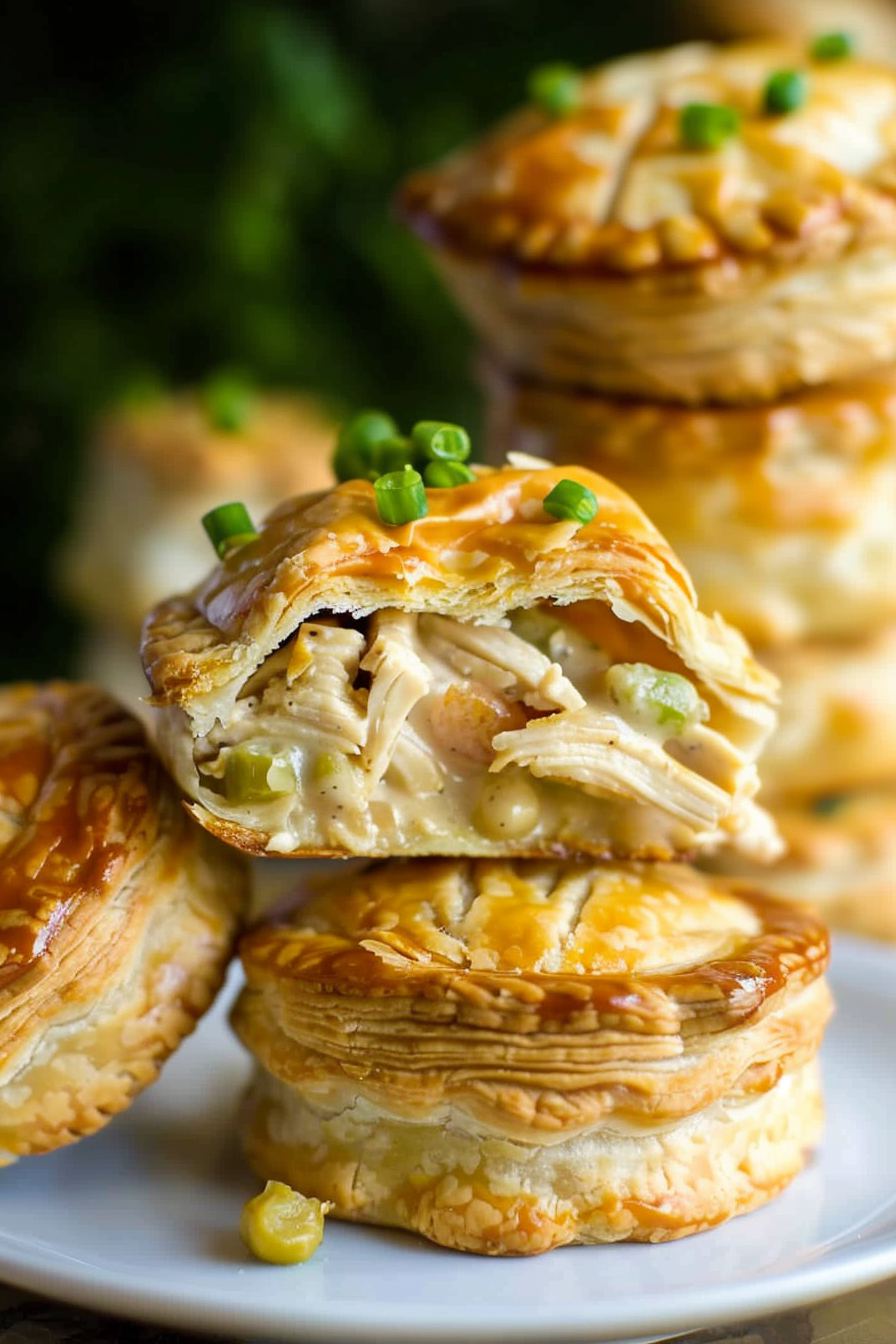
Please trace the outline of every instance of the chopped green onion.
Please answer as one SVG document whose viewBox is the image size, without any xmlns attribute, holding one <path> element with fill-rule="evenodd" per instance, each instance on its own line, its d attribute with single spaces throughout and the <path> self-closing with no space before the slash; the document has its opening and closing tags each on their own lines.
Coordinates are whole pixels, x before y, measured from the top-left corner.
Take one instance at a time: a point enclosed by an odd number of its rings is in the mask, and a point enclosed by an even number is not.
<svg viewBox="0 0 896 1344">
<path fill-rule="evenodd" d="M 249 382 L 237 373 L 223 372 L 210 379 L 202 390 L 201 397 L 205 412 L 213 428 L 224 433 L 237 433 L 245 428 L 254 410 L 254 394 Z"/>
<path fill-rule="evenodd" d="M 843 31 L 835 31 L 819 35 L 813 42 L 809 51 L 814 60 L 823 62 L 843 60 L 852 55 L 855 49 L 855 40 L 850 33 Z"/>
<path fill-rule="evenodd" d="M 398 430 L 395 421 L 385 413 L 373 410 L 359 413 L 341 427 L 333 459 L 334 473 L 339 481 L 355 479 L 369 479 L 374 468 L 374 452 L 378 445 L 397 436 Z"/>
<path fill-rule="evenodd" d="M 254 539 L 258 534 L 253 525 L 245 505 L 240 502 L 234 502 L 219 506 L 206 513 L 202 518 L 202 524 L 219 557 L 223 558 L 229 551 Z"/>
<path fill-rule="evenodd" d="M 797 70 L 781 70 L 772 74 L 766 85 L 764 93 L 764 109 L 767 114 L 777 116 L 792 113 L 804 105 L 808 96 L 808 79 L 804 72 Z"/>
<path fill-rule="evenodd" d="M 424 470 L 423 477 L 426 486 L 430 488 L 450 488 L 475 481 L 476 477 L 472 470 L 463 462 L 456 460 L 429 462 Z"/>
<path fill-rule="evenodd" d="M 662 671 L 643 663 L 630 664 L 620 663 L 611 666 L 606 673 L 606 686 L 611 699 L 616 705 L 624 705 L 635 717 L 649 724 L 669 727 L 673 734 L 678 734 L 688 726 L 709 717 L 707 709 L 690 680 L 678 674 Z"/>
<path fill-rule="evenodd" d="M 224 779 L 224 791 L 229 802 L 239 804 L 253 802 L 266 802 L 295 791 L 297 783 L 296 773 L 290 757 L 283 753 L 272 753 L 248 744 L 232 748 L 226 757 Z"/>
<path fill-rule="evenodd" d="M 682 107 L 679 114 L 679 132 L 681 140 L 690 148 L 710 150 L 719 149 L 727 141 L 737 135 L 740 128 L 740 115 L 736 109 L 726 105 L 705 103 L 691 103 Z"/>
<path fill-rule="evenodd" d="M 593 491 L 573 480 L 563 478 L 547 495 L 543 503 L 545 512 L 557 519 L 578 522 L 581 526 L 591 522 L 598 512 L 598 501 Z"/>
<path fill-rule="evenodd" d="M 379 477 L 374 484 L 377 507 L 382 520 L 389 525 L 402 525 L 425 517 L 429 511 L 422 476 L 407 463 L 401 471 L 395 471 Z"/>
<path fill-rule="evenodd" d="M 374 445 L 372 450 L 370 479 L 375 480 L 381 475 L 395 471 L 399 471 L 406 465 L 413 465 L 414 451 L 410 440 L 404 436 L 394 435 Z"/>
<path fill-rule="evenodd" d="M 432 421 L 421 421 L 414 426 L 411 437 L 414 448 L 425 461 L 467 461 L 471 452 L 471 443 L 469 435 L 462 427 L 448 423 Z"/>
<path fill-rule="evenodd" d="M 573 114 L 582 104 L 582 77 L 579 70 L 567 63 L 553 63 L 538 67 L 529 75 L 527 87 L 530 98 L 552 117 L 560 118 Z"/>
<path fill-rule="evenodd" d="M 837 812 L 847 801 L 846 794 L 834 794 L 820 795 L 812 802 L 812 813 L 821 816 L 828 816 Z"/>
</svg>

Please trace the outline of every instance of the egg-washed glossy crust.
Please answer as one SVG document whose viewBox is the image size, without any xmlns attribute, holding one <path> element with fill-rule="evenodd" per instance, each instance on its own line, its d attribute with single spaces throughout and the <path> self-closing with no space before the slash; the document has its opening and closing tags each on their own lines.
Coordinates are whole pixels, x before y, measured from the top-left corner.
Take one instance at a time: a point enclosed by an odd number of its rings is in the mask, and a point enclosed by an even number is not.
<svg viewBox="0 0 896 1344">
<path fill-rule="evenodd" d="M 891 366 L 876 375 L 792 395 L 768 406 L 687 408 L 578 393 L 507 376 L 493 363 L 482 367 L 489 400 L 487 455 L 497 463 L 510 451 L 531 453 L 556 462 L 576 462 L 604 474 L 633 496 L 668 540 L 691 573 L 703 611 L 718 611 L 761 650 L 811 639 L 862 637 L 885 621 L 896 619 L 896 531 L 891 523 L 896 506 L 896 370 Z"/>
<path fill-rule="evenodd" d="M 245 1114 L 244 1137 L 250 1159 L 261 1175 L 303 1178 L 336 1202 L 337 1215 L 413 1228 L 447 1245 L 494 1254 L 528 1253 L 577 1240 L 663 1239 L 707 1227 L 768 1198 L 793 1175 L 818 1133 L 820 1103 L 813 1063 L 831 1006 L 825 979 L 829 941 L 822 922 L 802 907 L 785 905 L 744 884 L 709 878 L 681 866 L 434 861 L 383 864 L 322 889 L 285 924 L 255 929 L 240 945 L 248 983 L 232 1014 L 235 1028 L 260 1066 Z M 462 1208 L 472 1197 L 446 1197 L 469 1184 L 487 1208 L 481 1227 L 475 1207 L 457 1221 L 427 1217 L 427 1208 Z M 747 1153 L 751 1143 L 765 1144 L 769 1164 L 751 1169 Z M 709 1151 L 718 1181 L 701 1180 Z M 417 1154 L 407 1172 L 400 1152 Z"/>
<path fill-rule="evenodd" d="M 834 256 L 896 235 L 896 71 L 858 58 L 825 63 L 811 61 L 804 45 L 773 41 L 720 46 L 692 44 L 616 61 L 585 74 L 580 109 L 558 119 L 532 107 L 519 112 L 475 146 L 409 178 L 399 198 L 402 213 L 424 238 L 442 247 L 503 258 L 520 266 L 621 276 L 658 277 L 665 283 L 711 289 L 720 271 L 753 270 Z M 678 109 L 690 102 L 722 103 L 738 109 L 741 131 L 717 150 L 695 149 L 681 143 Z M 787 116 L 767 116 L 762 105 L 765 86 L 773 71 L 805 67 L 810 89 L 804 106 Z"/>
<path fill-rule="evenodd" d="M 0 1060 L 0 1163 L 28 1153 L 44 1152 L 95 1131 L 156 1076 L 159 1068 L 209 1004 L 222 979 L 238 928 L 247 885 L 242 863 L 189 824 L 137 721 L 97 688 L 59 682 L 44 685 L 20 684 L 0 690 Z"/>
<path fill-rule="evenodd" d="M 309 617 L 324 611 L 362 616 L 381 608 L 438 613 L 465 621 L 494 623 L 511 610 L 551 599 L 561 605 L 588 602 L 643 626 L 647 635 L 678 658 L 708 692 L 723 701 L 735 716 L 768 722 L 775 680 L 756 663 L 740 636 L 719 619 L 710 620 L 698 612 L 690 579 L 660 534 L 625 493 L 598 475 L 578 467 L 547 467 L 540 463 L 493 472 L 483 468 L 474 482 L 459 488 L 427 491 L 429 516 L 407 525 L 391 527 L 380 520 L 371 483 L 351 480 L 324 494 L 296 497 L 270 515 L 256 540 L 230 554 L 193 593 L 161 603 L 146 619 L 141 652 L 156 706 L 181 706 L 197 726 L 225 719 L 244 679 Z M 599 505 L 595 519 L 585 526 L 553 519 L 542 508 L 546 495 L 564 477 L 593 490 Z"/>
<path fill-rule="evenodd" d="M 848 378 L 896 359 L 896 71 L 857 60 L 812 64 L 804 47 L 783 43 L 755 43 L 723 47 L 692 45 L 617 62 L 586 76 L 583 111 L 557 121 L 529 108 L 480 145 L 409 181 L 402 196 L 402 214 L 428 243 L 447 284 L 490 350 L 512 371 L 553 384 L 682 404 L 736 404 L 771 400 L 794 388 Z M 717 151 L 691 149 L 679 144 L 679 109 L 692 101 L 730 103 L 742 113 L 742 131 Z M 764 85 L 774 70 L 807 67 L 810 93 L 804 107 L 783 117 L 762 113 Z"/>
<path fill-rule="evenodd" d="M 771 868 L 762 869 L 720 858 L 713 861 L 717 867 L 739 872 L 741 879 L 760 880 L 782 899 L 812 902 L 831 926 L 888 942 L 896 942 L 896 785 L 838 795 L 824 795 L 811 800 L 796 800 L 775 808 L 775 815 L 787 848 L 786 856 Z"/>
</svg>

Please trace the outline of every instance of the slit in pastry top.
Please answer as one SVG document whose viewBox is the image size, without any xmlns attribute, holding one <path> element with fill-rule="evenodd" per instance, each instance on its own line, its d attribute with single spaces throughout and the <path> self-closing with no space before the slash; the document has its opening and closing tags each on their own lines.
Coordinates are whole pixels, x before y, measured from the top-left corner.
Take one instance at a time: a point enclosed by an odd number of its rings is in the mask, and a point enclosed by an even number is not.
<svg viewBox="0 0 896 1344">
<path fill-rule="evenodd" d="M 591 855 L 669 857 L 731 843 L 756 856 L 776 852 L 774 829 L 756 804 L 756 758 L 774 723 L 775 679 L 756 664 L 742 638 L 720 618 L 699 613 L 691 581 L 661 536 L 626 494 L 588 470 L 519 459 L 500 471 L 477 469 L 476 480 L 453 489 L 429 490 L 427 517 L 396 527 L 381 522 L 372 485 L 358 480 L 289 501 L 269 516 L 256 539 L 227 556 L 197 589 L 157 606 L 145 624 L 141 651 L 159 719 L 160 748 L 204 826 L 245 851 L 281 855 Z M 598 497 L 598 515 L 585 526 L 548 516 L 544 497 L 564 477 L 587 487 Z"/>
</svg>

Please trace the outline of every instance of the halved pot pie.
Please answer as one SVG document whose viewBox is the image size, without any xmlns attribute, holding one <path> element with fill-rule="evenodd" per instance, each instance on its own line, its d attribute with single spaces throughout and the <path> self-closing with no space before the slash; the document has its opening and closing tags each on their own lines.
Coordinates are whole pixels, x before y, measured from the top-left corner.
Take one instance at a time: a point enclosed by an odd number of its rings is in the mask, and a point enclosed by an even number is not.
<svg viewBox="0 0 896 1344">
<path fill-rule="evenodd" d="M 136 720 L 96 687 L 58 682 L 44 685 L 20 684 L 0 689 L 0 1166 L 26 1155 L 45 1153 L 97 1131 L 149 1084 L 215 997 L 234 947 L 246 894 L 244 862 L 191 824 Z"/>
<path fill-rule="evenodd" d="M 326 494 L 294 498 L 268 517 L 256 539 L 237 546 L 192 593 L 159 604 L 144 626 L 142 656 L 157 710 L 160 750 L 202 825 L 245 851 L 281 855 L 589 854 L 664 857 L 731 841 L 753 854 L 774 854 L 777 837 L 753 799 L 758 784 L 755 760 L 773 725 L 774 678 L 756 664 L 740 636 L 722 621 L 699 613 L 689 578 L 657 531 L 623 492 L 589 471 L 527 462 L 495 472 L 482 467 L 465 486 L 423 491 L 427 516 L 399 526 L 380 517 L 375 486 L 350 479 Z M 547 512 L 553 490 L 591 500 L 597 514 L 586 524 Z"/>
<path fill-rule="evenodd" d="M 861 641 L 809 643 L 778 651 L 761 651 L 765 663 L 780 677 L 782 685 L 778 725 L 762 756 L 762 798 L 777 807 L 779 799 L 808 799 L 823 793 L 838 793 L 896 781 L 896 623 Z"/>
<path fill-rule="evenodd" d="M 746 886 L 700 875 L 686 866 L 449 860 L 388 862 L 320 891 L 286 923 L 253 930 L 240 945 L 247 983 L 233 1011 L 232 1024 L 258 1065 L 243 1114 L 243 1145 L 255 1172 L 332 1202 L 335 1216 L 411 1229 L 447 1247 L 494 1255 L 532 1254 L 575 1242 L 662 1241 L 699 1231 L 763 1204 L 790 1182 L 821 1135 L 822 1105 L 816 1056 L 829 1013 L 827 933 L 817 916 Z"/>
<path fill-rule="evenodd" d="M 426 243 L 454 295 L 491 350 L 514 372 L 560 385 L 673 402 L 742 402 L 771 399 L 791 389 L 850 376 L 896 358 L 896 71 L 861 59 L 816 59 L 808 44 L 771 41 L 720 46 L 692 44 L 617 61 L 588 72 L 540 71 L 533 81 L 540 101 L 516 113 L 478 144 L 409 179 L 401 193 L 399 211 Z"/>
<path fill-rule="evenodd" d="M 575 461 L 609 476 L 633 496 L 668 539 L 692 575 L 703 609 L 720 612 L 757 645 L 778 646 L 801 640 L 863 635 L 896 617 L 896 365 L 859 380 L 796 394 L 769 406 L 693 409 L 604 398 L 512 379 L 492 365 L 483 370 L 489 398 L 488 457 L 500 462 L 508 451 L 526 451 L 557 462 Z"/>
<path fill-rule="evenodd" d="M 767 889 L 785 899 L 811 902 L 831 925 L 860 935 L 896 942 L 896 784 L 848 793 L 819 795 L 812 799 L 787 802 L 775 808 L 776 819 L 787 847 L 785 857 L 769 869 L 732 862 L 726 855 L 712 861 L 714 866 L 763 883 Z"/>
<path fill-rule="evenodd" d="M 309 398 L 283 392 L 254 392 L 242 384 L 211 382 L 207 388 L 150 397 L 112 412 L 100 422 L 88 451 L 85 475 L 70 533 L 57 560 L 58 583 L 77 610 L 102 626 L 140 669 L 136 650 L 140 627 L 150 607 L 177 586 L 196 583 L 208 569 L 208 547 L 198 519 L 222 499 L 239 498 L 259 517 L 289 495 L 325 487 L 332 479 L 329 460 L 336 430 L 321 407 Z M 102 649 L 90 650 L 89 675 L 103 677 Z M 120 684 L 128 690 L 127 671 Z"/>
</svg>

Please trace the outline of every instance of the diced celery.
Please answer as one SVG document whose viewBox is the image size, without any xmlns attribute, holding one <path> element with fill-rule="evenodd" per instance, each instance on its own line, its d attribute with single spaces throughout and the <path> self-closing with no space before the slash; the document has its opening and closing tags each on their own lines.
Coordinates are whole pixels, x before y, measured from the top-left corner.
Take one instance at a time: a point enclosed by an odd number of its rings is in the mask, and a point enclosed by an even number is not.
<svg viewBox="0 0 896 1344">
<path fill-rule="evenodd" d="M 229 801 L 236 804 L 256 802 L 266 802 L 295 791 L 297 783 L 295 768 L 289 754 L 272 752 L 250 745 L 242 745 L 231 749 L 226 758 L 224 777 L 224 791 Z"/>
<path fill-rule="evenodd" d="M 620 663 L 611 666 L 606 673 L 606 686 L 612 701 L 642 722 L 668 728 L 672 735 L 678 735 L 688 727 L 707 718 L 708 710 L 692 683 L 685 677 L 678 674 L 659 670 L 650 665 L 641 663 L 630 664 Z"/>
</svg>

